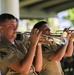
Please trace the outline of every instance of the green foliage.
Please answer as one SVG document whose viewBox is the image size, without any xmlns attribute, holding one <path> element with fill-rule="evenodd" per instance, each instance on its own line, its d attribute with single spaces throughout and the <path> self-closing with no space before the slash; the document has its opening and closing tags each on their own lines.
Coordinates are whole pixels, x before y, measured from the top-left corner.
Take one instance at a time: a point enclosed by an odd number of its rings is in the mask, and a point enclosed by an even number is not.
<svg viewBox="0 0 74 75">
<path fill-rule="evenodd" d="M 65 16 L 64 19 L 69 20 L 72 22 L 72 23 L 74 27 L 74 8 L 72 9 L 66 10 L 66 11 L 68 14 L 68 16 Z"/>
</svg>

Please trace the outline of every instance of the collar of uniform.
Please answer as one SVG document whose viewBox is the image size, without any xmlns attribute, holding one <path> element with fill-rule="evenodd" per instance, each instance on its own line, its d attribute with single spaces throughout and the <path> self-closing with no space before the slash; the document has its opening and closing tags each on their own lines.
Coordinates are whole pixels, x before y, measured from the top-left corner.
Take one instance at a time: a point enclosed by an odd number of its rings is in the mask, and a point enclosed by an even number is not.
<svg viewBox="0 0 74 75">
<path fill-rule="evenodd" d="M 2 36 L 1 38 L 1 42 L 5 43 L 9 45 L 12 45 L 12 43 L 4 38 Z"/>
</svg>

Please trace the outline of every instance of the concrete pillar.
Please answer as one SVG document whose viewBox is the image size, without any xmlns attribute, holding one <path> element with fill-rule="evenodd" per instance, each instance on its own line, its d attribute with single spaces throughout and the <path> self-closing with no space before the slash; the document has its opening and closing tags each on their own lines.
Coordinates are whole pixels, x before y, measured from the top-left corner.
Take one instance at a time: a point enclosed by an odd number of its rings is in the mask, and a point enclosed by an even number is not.
<svg viewBox="0 0 74 75">
<path fill-rule="evenodd" d="M 1 5 L 2 3 L 1 7 L 2 5 L 1 9 L 1 13 L 8 13 L 12 14 L 19 19 L 19 0 L 1 0 Z"/>
<path fill-rule="evenodd" d="M 0 15 L 1 13 L 1 0 L 0 1 Z"/>
</svg>

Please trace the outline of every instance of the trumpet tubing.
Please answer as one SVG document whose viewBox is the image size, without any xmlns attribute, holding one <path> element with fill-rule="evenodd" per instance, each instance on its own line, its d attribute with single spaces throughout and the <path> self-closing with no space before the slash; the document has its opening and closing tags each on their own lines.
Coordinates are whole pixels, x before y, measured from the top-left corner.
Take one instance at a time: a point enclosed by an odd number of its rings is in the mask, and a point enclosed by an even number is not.
<svg viewBox="0 0 74 75">
<path fill-rule="evenodd" d="M 62 33 L 53 33 L 49 34 L 43 34 L 40 36 L 45 37 L 60 37 Z M 30 35 L 32 33 L 30 32 L 26 32 L 22 34 L 26 35 Z"/>
<path fill-rule="evenodd" d="M 71 29 L 67 28 L 63 30 L 57 30 L 56 33 L 46 34 L 42 34 L 40 40 L 41 42 L 42 40 L 44 44 L 49 44 L 50 41 L 54 41 L 58 44 L 61 44 L 65 42 L 63 40 L 67 38 L 67 33 L 68 35 L 69 31 L 73 33 L 74 35 L 74 30 L 69 30 Z M 27 36 L 29 39 L 31 32 L 24 32 L 23 35 L 23 37 Z"/>
<path fill-rule="evenodd" d="M 74 33 L 74 30 L 57 30 L 56 33 L 61 32 L 59 33 L 63 33 L 63 31 L 68 31 L 69 33 L 69 31 L 73 33 Z"/>
<path fill-rule="evenodd" d="M 41 40 L 49 41 L 48 40 L 50 39 L 57 38 L 57 39 L 61 37 L 61 32 L 60 34 L 56 33 L 52 33 L 50 34 L 45 34 L 47 35 L 43 34 L 41 36 Z M 30 37 L 31 32 L 27 32 L 23 33 L 24 35 L 25 36 Z"/>
</svg>

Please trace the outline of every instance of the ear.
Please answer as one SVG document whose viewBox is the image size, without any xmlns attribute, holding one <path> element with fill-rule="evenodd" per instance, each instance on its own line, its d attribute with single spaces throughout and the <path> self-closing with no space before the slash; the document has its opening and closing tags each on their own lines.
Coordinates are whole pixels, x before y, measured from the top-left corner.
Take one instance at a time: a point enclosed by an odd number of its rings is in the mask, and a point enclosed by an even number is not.
<svg viewBox="0 0 74 75">
<path fill-rule="evenodd" d="M 0 31 L 2 27 L 0 24 Z"/>
<path fill-rule="evenodd" d="M 0 24 L 0 32 L 3 28 Z"/>
</svg>

